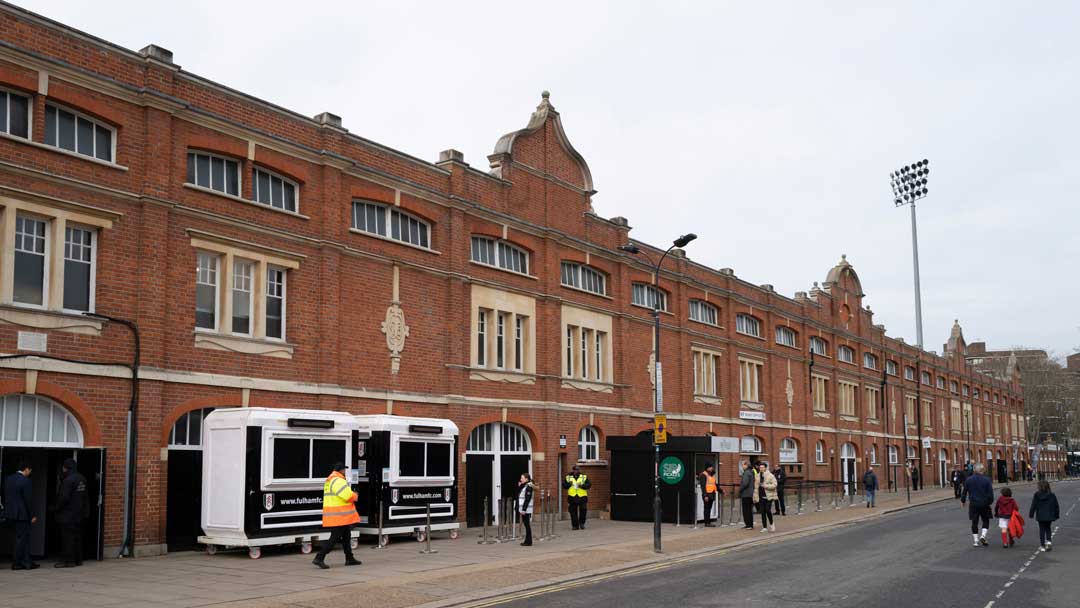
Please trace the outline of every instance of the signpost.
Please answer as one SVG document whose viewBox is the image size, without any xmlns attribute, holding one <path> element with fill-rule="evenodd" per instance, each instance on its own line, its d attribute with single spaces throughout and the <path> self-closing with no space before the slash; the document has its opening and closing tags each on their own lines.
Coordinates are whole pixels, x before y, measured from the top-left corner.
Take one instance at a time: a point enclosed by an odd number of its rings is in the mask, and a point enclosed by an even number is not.
<svg viewBox="0 0 1080 608">
<path fill-rule="evenodd" d="M 657 413 L 663 412 L 663 383 L 662 364 L 658 359 L 655 364 L 655 388 L 656 392 L 655 403 L 655 409 Z"/>
<path fill-rule="evenodd" d="M 654 443 L 659 444 L 666 444 L 667 440 L 667 432 L 666 415 L 660 414 L 656 414 L 654 420 Z"/>
</svg>

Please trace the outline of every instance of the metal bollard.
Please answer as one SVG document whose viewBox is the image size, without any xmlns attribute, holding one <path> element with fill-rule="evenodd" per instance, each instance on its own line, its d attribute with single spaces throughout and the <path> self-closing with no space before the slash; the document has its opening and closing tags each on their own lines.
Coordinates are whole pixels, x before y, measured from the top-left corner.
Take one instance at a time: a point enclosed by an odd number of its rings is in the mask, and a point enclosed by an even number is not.
<svg viewBox="0 0 1080 608">
<path fill-rule="evenodd" d="M 854 507 L 854 499 L 855 491 L 854 484 L 849 484 L 848 494 L 849 498 L 849 507 Z"/>
<path fill-rule="evenodd" d="M 819 487 L 818 485 L 814 485 L 814 498 L 816 506 L 815 512 L 820 512 L 822 511 L 820 498 Z"/>
<path fill-rule="evenodd" d="M 729 513 L 729 526 L 736 526 L 737 524 L 735 517 L 736 509 L 736 492 L 733 491 L 731 497 Z"/>
<path fill-rule="evenodd" d="M 385 549 L 383 529 L 384 525 L 383 515 L 382 500 L 380 496 L 378 503 L 378 521 L 377 542 L 375 546 L 371 547 L 373 549 Z"/>
<path fill-rule="evenodd" d="M 478 544 L 494 544 L 499 541 L 489 539 L 488 530 L 489 521 L 491 518 L 491 512 L 490 508 L 489 497 L 485 496 L 483 502 L 483 529 L 482 540 L 478 541 Z M 381 512 L 380 514 L 380 530 L 381 528 Z"/>
<path fill-rule="evenodd" d="M 681 498 L 681 492 L 676 492 L 676 518 L 675 527 L 680 527 L 681 525 L 680 518 L 681 520 L 681 510 L 680 506 Z"/>
<path fill-rule="evenodd" d="M 431 548 L 431 514 L 430 503 L 428 503 L 426 507 L 425 541 L 425 549 L 420 551 L 421 554 L 434 554 L 439 552 Z"/>
<path fill-rule="evenodd" d="M 796 489 L 796 515 L 803 515 L 803 500 L 802 487 L 800 484 Z"/>
</svg>

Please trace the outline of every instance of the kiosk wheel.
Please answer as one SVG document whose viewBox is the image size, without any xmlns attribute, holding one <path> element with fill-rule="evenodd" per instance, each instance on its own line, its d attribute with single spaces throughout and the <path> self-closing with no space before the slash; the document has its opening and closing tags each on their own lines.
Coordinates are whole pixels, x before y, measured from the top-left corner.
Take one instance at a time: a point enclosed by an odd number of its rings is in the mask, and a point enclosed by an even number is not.
<svg viewBox="0 0 1080 608">
<path fill-rule="evenodd" d="M 306 555 L 311 553 L 313 550 L 313 546 L 312 542 L 302 542 L 300 548 L 301 553 Z"/>
<path fill-rule="evenodd" d="M 350 545 L 351 549 L 356 550 L 359 546 L 359 539 L 357 538 L 352 538 L 350 541 Z"/>
<path fill-rule="evenodd" d="M 451 540 L 457 540 L 459 537 L 459 530 L 457 529 L 451 529 L 449 532 L 449 536 Z"/>
<path fill-rule="evenodd" d="M 258 559 L 262 556 L 262 551 L 260 547 L 250 547 L 248 552 L 251 559 Z"/>
<path fill-rule="evenodd" d="M 216 554 L 218 552 L 218 548 L 216 545 L 210 544 L 208 545 L 207 545 L 205 550 L 207 554 L 212 556 Z"/>
<path fill-rule="evenodd" d="M 415 534 L 416 541 L 419 542 L 424 542 L 426 538 L 426 536 L 424 530 L 420 530 L 418 529 Z"/>
</svg>

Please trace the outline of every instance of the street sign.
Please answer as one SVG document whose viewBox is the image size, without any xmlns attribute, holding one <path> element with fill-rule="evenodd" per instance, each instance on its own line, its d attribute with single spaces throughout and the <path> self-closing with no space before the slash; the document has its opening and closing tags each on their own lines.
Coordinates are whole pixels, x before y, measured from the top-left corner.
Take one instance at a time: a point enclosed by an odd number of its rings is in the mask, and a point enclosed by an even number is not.
<svg viewBox="0 0 1080 608">
<path fill-rule="evenodd" d="M 685 474 L 685 468 L 683 463 L 678 457 L 670 456 L 662 460 L 660 466 L 660 476 L 663 481 L 671 485 L 678 484 L 683 478 Z"/>
<path fill-rule="evenodd" d="M 562 448 L 566 448 L 567 446 L 567 439 L 566 435 L 560 435 L 559 442 L 559 447 Z"/>
<path fill-rule="evenodd" d="M 766 416 L 765 412 L 749 411 L 739 411 L 739 419 L 752 420 L 757 420 L 762 421 L 766 420 Z"/>
<path fill-rule="evenodd" d="M 922 438 L 922 447 L 925 449 L 930 449 L 931 447 L 931 439 L 926 437 Z"/>
<path fill-rule="evenodd" d="M 666 415 L 660 414 L 656 414 L 654 420 L 654 442 L 657 444 L 665 444 L 667 441 L 667 432 Z"/>
<path fill-rule="evenodd" d="M 656 361 L 655 366 L 655 371 L 656 409 L 657 413 L 663 412 L 663 388 L 662 365 L 661 361 Z"/>
<path fill-rule="evenodd" d="M 739 442 L 738 438 L 732 437 L 718 437 L 714 436 L 710 438 L 711 440 L 711 451 L 718 453 L 739 453 Z"/>
</svg>

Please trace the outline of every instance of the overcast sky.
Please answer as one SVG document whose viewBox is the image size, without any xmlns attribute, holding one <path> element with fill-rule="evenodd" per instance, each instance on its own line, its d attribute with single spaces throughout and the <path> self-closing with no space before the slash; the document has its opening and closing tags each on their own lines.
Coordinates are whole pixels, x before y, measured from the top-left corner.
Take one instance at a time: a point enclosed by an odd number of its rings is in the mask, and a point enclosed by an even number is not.
<svg viewBox="0 0 1080 608">
<path fill-rule="evenodd" d="M 1080 346 L 1080 210 L 1080 120 L 1080 4 L 993 2 L 663 2 L 294 2 L 18 0 L 24 7 L 136 51 L 150 42 L 169 48 L 183 69 L 310 116 L 326 110 L 340 115 L 349 131 L 430 161 L 442 150 L 456 147 L 474 167 L 483 169 L 499 135 L 523 127 L 545 88 L 562 116 L 568 136 L 590 165 L 598 192 L 593 205 L 600 216 L 628 216 L 636 238 L 659 245 L 689 230 L 700 236 L 687 250 L 691 258 L 713 267 L 731 267 L 746 281 L 771 284 L 788 297 L 820 280 L 844 253 L 857 270 L 877 321 L 891 334 L 915 342 L 909 210 L 893 207 L 888 172 L 923 157 L 931 159 L 930 194 L 918 207 L 925 347 L 939 351 L 957 317 L 969 342 L 984 339 L 991 348 L 1025 345 L 1066 353 Z"/>
</svg>

